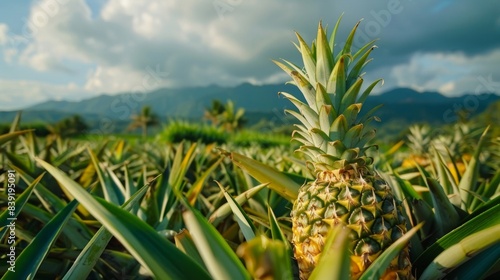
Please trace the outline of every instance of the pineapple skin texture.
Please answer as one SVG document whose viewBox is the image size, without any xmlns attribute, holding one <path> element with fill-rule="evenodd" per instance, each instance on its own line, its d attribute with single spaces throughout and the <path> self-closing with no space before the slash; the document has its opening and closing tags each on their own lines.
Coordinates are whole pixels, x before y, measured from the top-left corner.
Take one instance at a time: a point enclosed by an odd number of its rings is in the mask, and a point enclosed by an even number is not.
<svg viewBox="0 0 500 280">
<path fill-rule="evenodd" d="M 321 171 L 317 179 L 302 186 L 299 191 L 298 198 L 293 205 L 292 214 L 292 225 L 294 249 L 294 254 L 299 266 L 300 279 L 308 279 L 320 258 L 329 230 L 332 226 L 340 223 L 351 230 L 351 279 L 358 279 L 370 264 L 389 246 L 406 232 L 405 219 L 401 214 L 401 207 L 392 194 L 391 190 L 381 178 L 375 175 L 357 176 L 338 179 L 332 171 Z M 407 245 L 392 262 L 390 266 L 382 275 L 381 279 L 414 279 L 411 274 L 411 263 L 409 259 L 409 249 Z"/>
</svg>

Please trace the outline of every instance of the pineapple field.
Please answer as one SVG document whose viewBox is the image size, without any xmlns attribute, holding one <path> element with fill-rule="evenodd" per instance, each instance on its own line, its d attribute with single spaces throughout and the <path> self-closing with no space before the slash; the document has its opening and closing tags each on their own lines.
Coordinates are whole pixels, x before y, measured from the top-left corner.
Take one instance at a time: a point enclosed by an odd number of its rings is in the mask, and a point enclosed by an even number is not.
<svg viewBox="0 0 500 280">
<path fill-rule="evenodd" d="M 21 129 L 21 115 L 14 119 L 8 132 L 0 136 L 0 272 L 3 279 L 496 279 L 500 273 L 500 141 L 497 124 L 457 123 L 438 130 L 424 125 L 413 125 L 401 141 L 389 143 L 380 142 L 372 123 L 379 121 L 376 108 L 365 113 L 363 103 L 380 80 L 365 82 L 363 72 L 375 51 L 374 40 L 356 50 L 351 48 L 357 24 L 346 39 L 334 36 L 341 23 L 339 19 L 330 36 L 320 23 L 314 43 L 308 45 L 298 33 L 296 46 L 301 55 L 300 63 L 282 59 L 274 61 L 291 79 L 303 95 L 300 99 L 285 92 L 280 93 L 297 108 L 286 112 L 297 120 L 294 130 L 286 140 L 276 136 L 260 136 L 248 133 L 228 140 L 212 131 L 213 138 L 185 132 L 198 129 L 180 122 L 156 138 L 124 139 L 108 136 L 94 138 L 66 137 L 60 133 L 44 137 L 36 136 L 33 130 Z M 344 42 L 339 52 L 334 53 L 334 47 Z"/>
</svg>

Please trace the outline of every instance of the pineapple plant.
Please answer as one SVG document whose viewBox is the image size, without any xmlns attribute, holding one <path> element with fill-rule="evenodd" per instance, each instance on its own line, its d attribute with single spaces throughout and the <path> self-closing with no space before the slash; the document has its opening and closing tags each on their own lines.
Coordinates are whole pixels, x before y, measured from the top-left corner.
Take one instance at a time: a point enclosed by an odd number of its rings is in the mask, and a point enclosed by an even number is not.
<svg viewBox="0 0 500 280">
<path fill-rule="evenodd" d="M 299 88 L 305 99 L 305 103 L 287 93 L 281 93 L 297 107 L 298 111 L 286 110 L 300 121 L 291 137 L 302 144 L 298 150 L 303 153 L 307 160 L 308 167 L 316 178 L 301 187 L 291 213 L 294 254 L 298 264 L 301 279 L 308 279 L 319 260 L 328 233 L 334 225 L 342 225 L 350 230 L 351 241 L 350 250 L 352 254 L 350 262 L 351 279 L 358 279 L 376 258 L 397 239 L 406 233 L 406 223 L 400 204 L 388 185 L 377 173 L 372 165 L 373 159 L 366 154 L 370 147 L 369 142 L 375 135 L 375 130 L 369 127 L 370 122 L 379 119 L 372 114 L 378 107 L 371 110 L 363 116 L 359 116 L 363 103 L 372 90 L 381 80 L 375 81 L 362 91 L 363 77 L 362 70 L 369 61 L 368 56 L 374 48 L 373 41 L 363 46 L 356 53 L 351 53 L 352 42 L 359 23 L 352 29 L 343 48 L 338 54 L 334 55 L 335 35 L 339 25 L 339 19 L 330 38 L 327 37 L 325 28 L 319 23 L 316 40 L 309 46 L 297 32 L 298 43 L 297 48 L 301 54 L 305 67 L 301 68 L 286 60 L 273 61 L 293 79 L 291 83 Z M 409 257 L 409 248 L 405 247 L 382 275 L 382 279 L 412 279 Z"/>
<path fill-rule="evenodd" d="M 412 168 L 418 165 L 426 166 L 430 164 L 430 160 L 428 156 L 428 153 L 432 144 L 434 133 L 431 129 L 429 125 L 413 125 L 409 127 L 408 140 L 407 146 L 411 149 L 412 154 L 408 156 L 403 160 L 402 165 L 404 167 Z"/>
</svg>

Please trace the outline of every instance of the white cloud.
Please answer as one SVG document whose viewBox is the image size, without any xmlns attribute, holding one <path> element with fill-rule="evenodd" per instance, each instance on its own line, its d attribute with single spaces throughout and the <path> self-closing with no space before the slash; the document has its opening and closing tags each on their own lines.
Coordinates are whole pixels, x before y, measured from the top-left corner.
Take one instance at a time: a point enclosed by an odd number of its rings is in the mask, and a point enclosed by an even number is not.
<svg viewBox="0 0 500 280">
<path fill-rule="evenodd" d="M 2 23 L 0 23 L 0 45 L 5 45 L 8 40 L 7 31 L 8 33 L 8 26 L 6 24 Z"/>
<path fill-rule="evenodd" d="M 84 97 L 88 97 L 93 94 L 89 92 L 85 92 L 73 83 L 69 83 L 64 85 L 55 85 L 47 83 L 43 83 L 38 81 L 18 80 L 0 80 L 0 110 L 15 110 L 23 108 L 48 100 L 78 100 Z"/>
<path fill-rule="evenodd" d="M 4 58 L 7 63 L 12 63 L 14 59 L 18 53 L 17 49 L 13 48 L 9 48 L 4 50 Z"/>
<path fill-rule="evenodd" d="M 453 91 L 457 88 L 454 86 L 456 86 L 454 82 L 449 82 L 445 83 L 438 88 L 439 92 L 440 92 L 446 95 L 453 94 Z"/>
<path fill-rule="evenodd" d="M 158 64 L 157 67 L 146 67 L 143 72 L 132 69 L 125 69 L 122 67 L 102 67 L 100 66 L 90 73 L 84 88 L 89 92 L 110 93 L 137 91 L 142 92 L 148 92 L 162 87 L 166 87 L 170 85 L 168 78 L 169 73 L 164 71 Z"/>
<path fill-rule="evenodd" d="M 466 56 L 463 52 L 447 53 L 418 53 L 412 56 L 408 63 L 398 65 L 392 68 L 390 76 L 395 86 L 410 87 L 421 91 L 430 90 L 428 91 L 437 90 L 447 95 L 452 96 L 461 95 L 465 93 L 476 93 L 479 83 L 478 79 L 481 77 L 492 77 L 494 81 L 500 79 L 498 68 L 500 61 L 500 50 L 497 50 L 484 54 L 472 56 Z M 493 90 L 500 94 L 500 87 Z"/>
<path fill-rule="evenodd" d="M 111 93 L 129 90 L 131 86 L 137 85 L 146 73 L 145 69 L 158 66 L 170 73 L 169 81 L 164 81 L 157 85 L 191 86 L 212 84 L 233 85 L 246 81 L 261 83 L 268 81 L 275 81 L 276 74 L 279 70 L 270 63 L 270 58 L 276 58 L 281 45 L 286 45 L 288 51 L 294 51 L 290 42 L 293 37 L 292 27 L 288 26 L 285 22 L 292 19 L 293 15 L 286 13 L 276 13 L 278 7 L 298 10 L 302 7 L 297 3 L 265 4 L 266 8 L 262 9 L 263 3 L 232 2 L 235 8 L 226 13 L 223 21 L 210 1 L 185 0 L 181 6 L 174 1 L 153 0 L 147 1 L 109 0 L 98 14 L 93 17 L 91 11 L 83 0 L 72 1 L 71 5 L 60 5 L 50 13 L 43 9 L 50 0 L 45 0 L 32 7 L 29 21 L 33 27 L 33 35 L 27 46 L 16 57 L 11 53 L 10 60 L 17 58 L 20 63 L 41 72 L 54 71 L 70 73 L 74 70 L 68 67 L 68 61 L 88 65 L 94 67 L 85 84 L 85 90 Z M 256 15 L 263 17 L 270 24 L 255 24 Z M 306 10 L 304 14 L 315 13 L 316 11 Z M 45 15 L 47 20 L 40 20 L 40 15 Z"/>
<path fill-rule="evenodd" d="M 21 62 L 27 64 L 32 68 L 38 71 L 42 71 L 53 70 L 57 67 L 55 67 L 56 61 L 54 61 L 52 56 L 47 52 L 38 52 L 30 56 L 25 56 L 21 57 Z"/>
</svg>

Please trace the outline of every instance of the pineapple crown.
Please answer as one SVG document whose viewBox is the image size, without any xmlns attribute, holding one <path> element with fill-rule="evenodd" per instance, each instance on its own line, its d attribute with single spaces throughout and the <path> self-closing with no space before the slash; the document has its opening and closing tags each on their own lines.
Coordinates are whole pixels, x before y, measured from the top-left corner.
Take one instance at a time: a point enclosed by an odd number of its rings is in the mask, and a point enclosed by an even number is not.
<svg viewBox="0 0 500 280">
<path fill-rule="evenodd" d="M 293 79 L 290 83 L 296 85 L 304 96 L 306 104 L 288 93 L 280 92 L 297 107 L 298 111 L 285 110 L 299 120 L 301 124 L 295 125 L 297 129 L 292 134 L 292 139 L 302 143 L 298 151 L 303 153 L 309 158 L 308 165 L 315 173 L 330 170 L 365 170 L 372 162 L 372 158 L 365 156 L 366 150 L 376 146 L 367 144 L 375 135 L 375 129 L 371 129 L 367 126 L 372 120 L 380 121 L 373 114 L 381 105 L 374 108 L 362 116 L 358 116 L 364 102 L 372 90 L 382 79 L 376 80 L 361 92 L 363 80 L 361 70 L 370 62 L 369 55 L 374 48 L 374 40 L 368 43 L 352 54 L 351 47 L 356 30 L 360 22 L 356 24 L 350 33 L 343 48 L 338 54 L 334 55 L 335 37 L 341 18 L 341 16 L 335 26 L 331 36 L 327 38 L 326 31 L 320 21 L 316 39 L 310 47 L 297 32 L 298 44 L 294 44 L 301 54 L 304 65 L 303 69 L 282 58 L 283 62 L 273 61 Z"/>
</svg>

